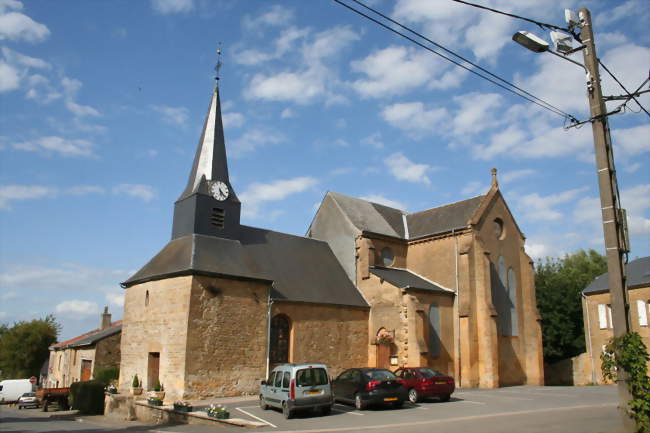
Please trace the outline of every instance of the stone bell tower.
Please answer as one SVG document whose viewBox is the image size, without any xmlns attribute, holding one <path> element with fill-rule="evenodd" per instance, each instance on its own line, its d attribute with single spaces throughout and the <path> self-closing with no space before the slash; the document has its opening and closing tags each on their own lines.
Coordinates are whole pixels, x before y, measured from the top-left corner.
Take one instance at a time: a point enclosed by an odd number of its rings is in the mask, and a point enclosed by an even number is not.
<svg viewBox="0 0 650 433">
<path fill-rule="evenodd" d="M 201 137 L 198 144 L 192 168 L 186 188 L 175 203 L 172 234 L 172 240 L 192 234 L 199 234 L 237 240 L 239 232 L 241 205 L 229 180 L 226 151 L 221 112 L 219 89 L 217 84 L 213 92 Z"/>
</svg>

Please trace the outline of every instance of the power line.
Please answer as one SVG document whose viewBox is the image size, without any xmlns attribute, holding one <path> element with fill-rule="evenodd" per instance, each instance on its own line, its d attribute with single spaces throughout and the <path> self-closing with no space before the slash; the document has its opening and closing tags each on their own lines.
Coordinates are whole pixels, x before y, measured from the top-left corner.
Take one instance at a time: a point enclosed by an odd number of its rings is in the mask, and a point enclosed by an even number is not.
<svg viewBox="0 0 650 433">
<path fill-rule="evenodd" d="M 635 96 L 634 94 L 645 84 L 645 80 L 639 87 L 635 92 L 631 94 L 625 87 L 608 68 L 604 65 L 600 59 L 598 59 L 598 62 L 604 69 L 628 95 L 631 99 L 633 99 L 642 110 L 650 117 L 650 113 L 644 108 Z"/>
<path fill-rule="evenodd" d="M 357 0 L 351 0 L 358 4 L 404 29 L 444 50 L 467 63 L 505 83 L 512 88 L 507 87 L 500 83 L 486 76 L 481 74 L 457 61 L 452 59 L 397 30 L 339 0 L 333 0 L 337 3 L 347 8 L 361 16 L 408 40 L 423 48 L 468 71 L 484 79 L 501 88 L 533 103 L 573 122 L 577 122 L 576 118 L 547 102 L 518 87 L 504 79 L 492 73 L 437 43 L 429 39 L 368 6 Z M 518 92 L 512 89 L 518 89 Z"/>
<path fill-rule="evenodd" d="M 542 28 L 547 28 L 557 30 L 561 30 L 566 32 L 570 32 L 569 29 L 538 21 L 525 17 L 509 13 L 495 9 L 461 0 L 451 0 L 458 3 L 459 3 L 486 10 L 499 14 L 526 21 L 537 25 Z"/>
</svg>

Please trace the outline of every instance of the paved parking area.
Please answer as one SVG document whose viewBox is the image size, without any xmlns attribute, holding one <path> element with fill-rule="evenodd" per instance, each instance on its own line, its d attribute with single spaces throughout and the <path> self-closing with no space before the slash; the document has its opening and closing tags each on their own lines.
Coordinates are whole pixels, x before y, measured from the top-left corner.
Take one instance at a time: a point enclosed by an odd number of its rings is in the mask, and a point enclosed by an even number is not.
<svg viewBox="0 0 650 433">
<path fill-rule="evenodd" d="M 512 432 L 538 431 L 551 432 L 617 432 L 616 406 L 617 396 L 615 387 L 532 387 L 520 386 L 488 390 L 460 390 L 453 394 L 451 401 L 442 403 L 434 400 L 413 405 L 406 403 L 402 409 L 376 408 L 359 411 L 348 405 L 336 404 L 331 415 L 321 416 L 309 412 L 297 413 L 294 419 L 285 420 L 280 411 L 271 410 L 264 411 L 253 401 L 225 404 L 231 412 L 231 416 L 265 422 L 267 426 L 253 431 L 293 432 L 298 431 L 315 432 L 376 431 L 430 432 L 434 430 L 447 432 L 458 431 L 464 433 L 477 431 Z M 570 430 L 572 423 L 577 430 Z"/>
<path fill-rule="evenodd" d="M 617 409 L 617 389 L 611 386 L 575 387 L 525 387 L 521 386 L 488 390 L 460 390 L 453 394 L 450 402 L 429 401 L 413 405 L 406 403 L 402 409 L 389 409 L 375 408 L 357 412 L 352 406 L 337 404 L 331 415 L 323 416 L 307 413 L 297 414 L 295 419 L 285 420 L 280 411 L 272 410 L 264 411 L 258 406 L 255 398 L 241 398 L 219 399 L 220 403 L 229 408 L 232 417 L 265 422 L 266 427 L 246 428 L 223 425 L 147 425 L 137 422 L 129 422 L 98 416 L 77 418 L 79 422 L 44 418 L 45 414 L 37 410 L 18 410 L 14 408 L 0 407 L 0 431 L 31 432 L 74 431 L 78 433 L 118 432 L 129 433 L 207 433 L 273 432 L 277 433 L 316 432 L 368 432 L 429 433 L 433 432 L 456 433 L 619 433 Z"/>
</svg>

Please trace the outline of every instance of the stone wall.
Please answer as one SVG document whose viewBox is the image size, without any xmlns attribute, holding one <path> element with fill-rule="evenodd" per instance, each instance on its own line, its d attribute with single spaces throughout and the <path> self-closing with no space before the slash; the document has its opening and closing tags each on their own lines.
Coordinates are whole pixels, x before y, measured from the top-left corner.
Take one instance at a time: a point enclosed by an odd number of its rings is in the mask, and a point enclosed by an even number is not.
<svg viewBox="0 0 650 433">
<path fill-rule="evenodd" d="M 598 381 L 598 374 L 593 375 L 596 381 L 592 380 L 592 365 L 589 353 L 582 353 L 580 355 L 551 364 L 545 365 L 545 370 L 544 374 L 545 380 L 545 385 L 554 385 L 584 386 L 594 383 L 603 383 L 602 380 Z"/>
<path fill-rule="evenodd" d="M 335 377 L 344 370 L 353 367 L 364 367 L 368 365 L 368 309 L 333 305 L 319 305 L 276 301 L 272 308 L 272 315 L 285 314 L 290 320 L 291 325 L 290 356 L 290 361 L 295 363 L 314 362 L 325 363 L 328 367 L 331 375 Z"/>
<path fill-rule="evenodd" d="M 255 282 L 228 280 L 204 277 L 195 277 L 192 285 L 185 367 L 186 386 L 183 398 L 192 399 L 214 396 L 228 396 L 257 393 L 259 389 L 259 382 L 265 378 L 266 360 L 268 285 Z"/>
<path fill-rule="evenodd" d="M 185 373 L 187 350 L 188 319 L 192 281 L 191 275 L 148 282 L 126 288 L 121 343 L 121 362 L 119 386 L 121 393 L 128 393 L 134 375 L 137 374 L 146 389 L 151 389 L 155 383 L 148 376 L 148 356 L 150 352 L 160 353 L 160 366 L 159 377 L 166 390 L 166 398 L 171 401 L 182 398 L 185 387 Z"/>
<path fill-rule="evenodd" d="M 118 333 L 98 341 L 95 345 L 95 355 L 94 357 L 95 361 L 93 367 L 93 373 L 97 368 L 116 367 L 120 368 L 120 358 L 121 332 Z"/>
</svg>

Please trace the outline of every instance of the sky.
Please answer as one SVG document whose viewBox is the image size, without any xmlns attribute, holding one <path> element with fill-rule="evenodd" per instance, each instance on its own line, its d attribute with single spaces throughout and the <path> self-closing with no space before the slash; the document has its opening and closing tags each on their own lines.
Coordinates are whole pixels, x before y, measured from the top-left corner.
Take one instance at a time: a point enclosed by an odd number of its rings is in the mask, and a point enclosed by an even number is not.
<svg viewBox="0 0 650 433">
<path fill-rule="evenodd" d="M 185 187 L 213 87 L 218 47 L 222 49 L 220 89 L 231 182 L 242 203 L 242 223 L 303 236 L 325 192 L 333 191 L 414 212 L 484 194 L 490 186 L 490 168 L 497 167 L 500 188 L 526 239 L 526 250 L 533 258 L 556 257 L 590 247 L 604 254 L 591 125 L 563 130 L 564 119 L 467 72 L 330 1 L 180 0 L 98 1 L 76 0 L 0 0 L 0 324 L 54 315 L 62 327 L 61 340 L 96 328 L 105 305 L 120 320 L 125 292 L 119 285 L 148 261 L 170 240 L 174 202 Z M 548 33 L 533 24 L 445 0 L 375 0 L 368 3 L 398 21 L 582 120 L 589 117 L 583 70 L 550 54 L 535 54 L 513 43 L 510 36 L 521 29 L 550 40 Z M 632 91 L 647 78 L 650 64 L 649 8 L 643 0 L 608 1 L 475 0 L 479 3 L 563 27 L 565 9 L 590 8 L 599 58 Z M 633 258 L 650 255 L 650 118 L 631 101 L 623 114 L 610 116 L 620 194 L 628 215 Z M 624 93 L 608 76 L 602 76 L 605 95 Z M 648 93 L 639 100 L 650 111 Z M 581 52 L 571 57 L 582 62 Z"/>
</svg>

